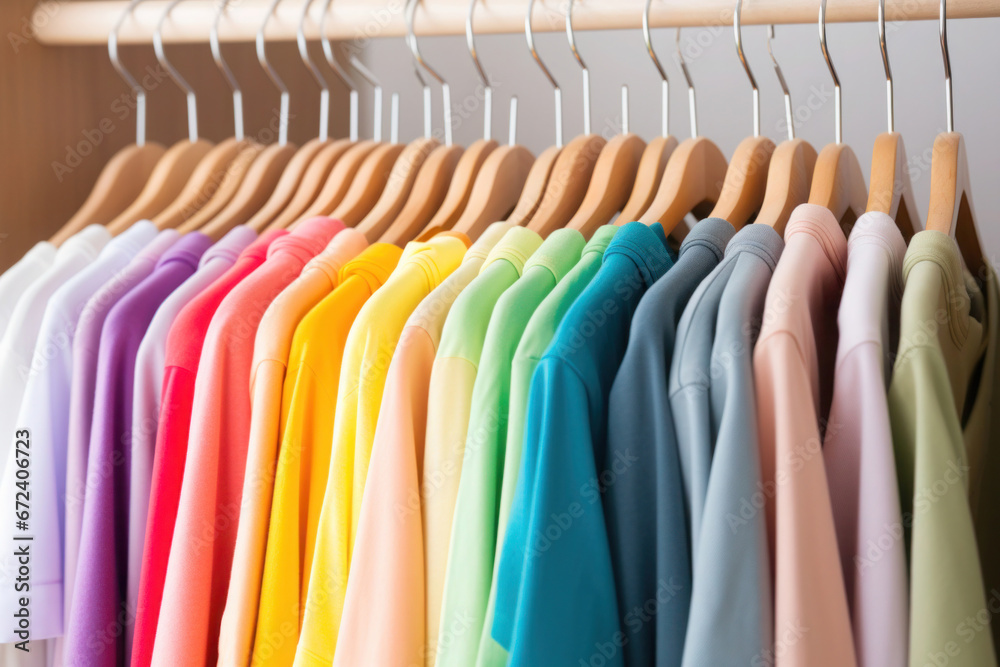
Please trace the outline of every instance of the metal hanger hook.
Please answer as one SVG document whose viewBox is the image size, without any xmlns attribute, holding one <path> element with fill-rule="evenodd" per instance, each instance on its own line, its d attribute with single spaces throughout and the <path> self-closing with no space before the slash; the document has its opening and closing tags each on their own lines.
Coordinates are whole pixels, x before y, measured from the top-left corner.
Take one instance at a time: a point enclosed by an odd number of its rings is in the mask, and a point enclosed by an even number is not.
<svg viewBox="0 0 1000 667">
<path fill-rule="evenodd" d="M 279 129 L 279 145 L 283 146 L 287 144 L 287 139 L 289 119 L 289 92 L 286 85 L 268 61 L 266 53 L 266 29 L 268 24 L 281 0 L 273 0 L 256 35 L 256 49 L 259 63 L 265 71 L 268 76 L 280 92 Z"/>
<path fill-rule="evenodd" d="M 893 83 L 887 47 L 885 21 L 885 0 L 879 0 L 878 9 L 878 29 L 879 43 L 886 79 L 887 112 L 888 126 L 888 132 L 894 132 L 894 106 Z"/>
<path fill-rule="evenodd" d="M 753 108 L 753 137 L 760 137 L 761 122 L 760 115 L 760 99 L 758 86 L 749 64 L 745 56 L 742 38 L 742 12 L 743 0 L 737 0 L 735 8 L 733 21 L 736 47 L 738 57 L 746 73 L 752 88 Z"/>
<path fill-rule="evenodd" d="M 303 63 L 310 72 L 320 88 L 320 115 L 319 140 L 325 142 L 329 136 L 329 124 L 330 92 L 329 85 L 309 54 L 308 43 L 305 33 L 305 25 L 313 0 L 305 0 L 297 27 L 296 38 L 299 53 Z"/>
<path fill-rule="evenodd" d="M 591 101 L 590 78 L 589 69 L 583 60 L 577 48 L 575 40 L 575 32 L 573 28 L 572 17 L 573 12 L 574 0 L 569 0 L 566 7 L 565 15 L 566 33 L 570 48 L 574 57 L 580 66 L 582 71 L 583 105 L 584 129 L 584 134 L 591 134 Z"/>
<path fill-rule="evenodd" d="M 661 133 L 664 138 L 669 135 L 669 125 L 668 121 L 669 109 L 669 83 L 667 75 L 658 58 L 653 47 L 650 26 L 650 9 L 652 0 L 646 0 L 642 20 L 642 29 L 646 49 L 661 78 Z"/>
<path fill-rule="evenodd" d="M 772 47 L 772 43 L 775 33 L 774 25 L 769 25 L 767 32 L 767 47 L 773 66 L 776 75 L 783 92 L 788 140 L 795 139 L 795 129 L 791 98 L 790 91 L 780 66 L 776 58 Z"/>
<path fill-rule="evenodd" d="M 681 29 L 678 27 L 676 31 L 676 52 L 679 65 L 687 83 L 689 104 L 690 128 L 692 138 L 699 136 L 698 131 L 696 97 L 694 85 L 684 58 L 680 43 Z"/>
<path fill-rule="evenodd" d="M 827 65 L 834 84 L 835 118 L 835 144 L 842 144 L 842 98 L 840 81 L 835 69 L 827 46 L 826 19 L 827 0 L 820 0 L 819 18 L 818 22 L 820 45 L 823 57 Z"/>
<path fill-rule="evenodd" d="M 120 76 L 131 88 L 136 100 L 136 145 L 144 146 L 146 138 L 146 92 L 144 88 L 124 66 L 121 61 L 118 49 L 119 39 L 119 32 L 126 19 L 132 16 L 134 9 L 142 0 L 132 0 L 117 21 L 109 34 L 108 41 L 109 58 L 113 66 Z"/>
<path fill-rule="evenodd" d="M 336 59 L 326 27 L 330 16 L 330 8 L 332 0 L 325 0 L 322 9 L 319 29 L 323 51 L 328 65 L 335 74 L 349 90 L 350 133 L 349 137 L 351 141 L 358 141 L 359 94 L 355 82 L 347 73 Z M 367 70 L 363 70 L 358 66 L 359 62 L 356 56 L 351 56 L 350 63 L 375 89 L 374 111 L 375 115 L 373 129 L 375 141 L 381 141 L 381 128 L 382 90 L 381 86 Z"/>
<path fill-rule="evenodd" d="M 421 0 L 410 0 L 406 13 L 408 40 L 409 45 L 414 58 L 420 66 L 430 74 L 441 86 L 443 102 L 444 121 L 445 143 L 448 147 L 452 145 L 452 118 L 450 94 L 450 87 L 443 77 L 425 61 L 420 53 L 414 26 L 415 11 Z"/>
<path fill-rule="evenodd" d="M 560 148 L 563 146 L 562 113 L 562 101 L 561 88 L 549 70 L 540 58 L 535 45 L 532 27 L 532 12 L 535 0 L 529 0 L 525 20 L 525 36 L 530 53 L 552 86 L 554 91 L 555 123 L 555 145 Z"/>
<path fill-rule="evenodd" d="M 945 77 L 946 106 L 947 120 L 947 132 L 954 132 L 954 112 L 952 78 L 950 59 L 947 35 L 947 13 L 946 0 L 941 0 L 940 4 L 939 27 L 940 42 L 941 46 Z"/>
<path fill-rule="evenodd" d="M 477 0 L 470 0 L 465 26 L 466 38 L 468 48 L 478 75 L 484 87 L 484 127 L 483 136 L 484 140 L 490 140 L 492 128 L 492 98 L 493 90 L 489 79 L 479 59 L 475 43 L 473 24 L 474 14 Z"/>
<path fill-rule="evenodd" d="M 162 35 L 163 27 L 176 5 L 184 0 L 172 0 L 158 21 L 153 34 L 154 50 L 158 61 L 178 87 L 185 93 L 187 106 L 189 139 L 193 144 L 198 138 L 197 101 L 195 91 L 168 59 L 165 52 Z"/>
<path fill-rule="evenodd" d="M 220 0 L 218 8 L 213 21 L 210 33 L 210 43 L 214 61 L 226 80 L 232 91 L 234 111 L 234 137 L 241 142 L 244 138 L 242 91 L 234 75 L 222 56 L 219 37 L 219 28 L 220 20 L 230 0 Z"/>
</svg>

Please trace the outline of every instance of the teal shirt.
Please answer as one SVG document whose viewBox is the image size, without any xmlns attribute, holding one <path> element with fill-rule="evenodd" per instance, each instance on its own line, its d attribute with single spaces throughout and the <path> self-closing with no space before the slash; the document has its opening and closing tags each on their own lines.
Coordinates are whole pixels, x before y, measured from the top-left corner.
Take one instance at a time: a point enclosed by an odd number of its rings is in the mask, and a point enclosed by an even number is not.
<svg viewBox="0 0 1000 667">
<path fill-rule="evenodd" d="M 504 459 L 511 362 L 520 337 L 536 307 L 578 260 L 585 241 L 577 230 L 561 229 L 551 234 L 526 263 L 523 274 L 498 300 L 490 318 L 472 394 L 468 430 L 451 535 L 440 628 L 454 637 L 439 637 L 436 667 L 468 667 L 475 662 L 485 616 L 492 575 L 496 540 L 497 512 Z M 450 628 L 458 627 L 464 622 L 472 626 L 464 633 L 452 633 Z"/>
<path fill-rule="evenodd" d="M 509 650 L 511 666 L 591 664 L 593 657 L 608 667 L 621 667 L 623 641 L 601 498 L 602 489 L 638 461 L 609 461 L 607 469 L 597 470 L 606 453 L 608 393 L 626 348 L 633 313 L 646 290 L 673 265 L 662 226 L 632 222 L 621 228 L 603 256 L 602 268 L 572 306 L 533 375 L 527 411 L 522 468 L 501 557 L 493 636 Z"/>
</svg>

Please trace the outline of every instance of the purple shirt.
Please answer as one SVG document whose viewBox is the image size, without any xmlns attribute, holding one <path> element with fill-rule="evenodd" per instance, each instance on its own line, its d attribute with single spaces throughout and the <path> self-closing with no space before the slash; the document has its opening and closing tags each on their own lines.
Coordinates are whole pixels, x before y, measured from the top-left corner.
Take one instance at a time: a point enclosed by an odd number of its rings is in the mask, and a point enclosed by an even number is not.
<svg viewBox="0 0 1000 667">
<path fill-rule="evenodd" d="M 132 431 L 133 386 L 136 355 L 145 332 L 160 304 L 197 269 L 199 259 L 212 243 L 208 236 L 192 233 L 180 239 L 162 256 L 154 271 L 131 290 L 110 310 L 101 332 L 95 387 L 95 400 L 87 466 L 87 480 L 76 582 L 67 638 L 66 657 L 74 665 L 119 665 L 125 662 L 125 635 L 131 631 L 134 612 L 124 604 L 126 594 L 129 473 Z"/>
</svg>

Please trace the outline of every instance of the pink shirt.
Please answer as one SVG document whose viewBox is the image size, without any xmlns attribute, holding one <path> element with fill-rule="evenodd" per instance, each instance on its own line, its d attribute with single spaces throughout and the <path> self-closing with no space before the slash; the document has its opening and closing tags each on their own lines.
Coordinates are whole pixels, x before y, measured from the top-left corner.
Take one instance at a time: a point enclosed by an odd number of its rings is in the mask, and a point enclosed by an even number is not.
<svg viewBox="0 0 1000 667">
<path fill-rule="evenodd" d="M 860 666 L 866 667 L 903 667 L 907 664 L 908 604 L 906 554 L 887 397 L 888 379 L 898 340 L 903 258 L 907 247 L 899 230 L 890 216 L 875 211 L 864 215 L 856 223 L 850 236 L 847 275 L 838 315 L 839 339 L 829 424 L 823 447 L 845 583 Z"/>
<path fill-rule="evenodd" d="M 151 664 L 165 666 L 215 664 L 217 660 L 218 636 L 231 568 L 242 494 L 251 415 L 249 389 L 254 340 L 258 324 L 273 299 L 296 278 L 304 266 L 344 225 L 328 218 L 315 218 L 299 226 L 295 231 L 274 241 L 268 248 L 268 260 L 229 293 L 216 311 L 207 333 L 195 385 L 188 450 Z"/>
<path fill-rule="evenodd" d="M 850 667 L 857 664 L 821 444 L 821 423 L 825 423 L 831 399 L 837 336 L 836 318 L 846 271 L 847 242 L 842 229 L 827 208 L 807 204 L 795 208 L 785 232 L 786 246 L 768 289 L 761 333 L 754 352 L 755 389 L 757 394 L 762 476 L 775 597 L 775 666 L 780 667 Z M 830 422 L 826 430 L 831 435 L 844 425 Z"/>
</svg>

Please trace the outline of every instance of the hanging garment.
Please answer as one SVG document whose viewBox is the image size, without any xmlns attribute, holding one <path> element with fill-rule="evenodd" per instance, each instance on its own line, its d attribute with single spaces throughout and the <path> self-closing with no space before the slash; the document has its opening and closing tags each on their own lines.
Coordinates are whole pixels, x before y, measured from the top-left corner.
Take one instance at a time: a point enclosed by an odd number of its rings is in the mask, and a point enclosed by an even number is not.
<svg viewBox="0 0 1000 667">
<path fill-rule="evenodd" d="M 498 299 L 490 318 L 472 394 L 469 422 L 452 525 L 440 625 L 442 632 L 438 639 L 437 667 L 474 665 L 484 623 L 496 548 L 496 526 L 509 407 L 511 362 L 522 333 L 535 309 L 578 260 L 586 240 L 577 230 L 561 229 L 553 231 L 525 264 L 522 276 Z M 449 629 L 465 625 L 467 630 L 448 638 Z"/>
<path fill-rule="evenodd" d="M 510 395 L 504 451 L 503 474 L 497 517 L 497 535 L 494 547 L 492 581 L 476 664 L 480 667 L 506 667 L 508 659 L 507 651 L 491 636 L 497 594 L 497 581 L 507 524 L 519 474 L 522 468 L 522 453 L 525 419 L 531 378 L 535 368 L 554 337 L 560 323 L 572 304 L 588 285 L 601 266 L 604 253 L 619 228 L 613 225 L 605 225 L 597 229 L 582 251 L 580 258 L 574 266 L 536 308 L 522 334 L 511 363 Z"/>
<path fill-rule="evenodd" d="M 234 287 L 265 262 L 271 244 L 288 233 L 284 230 L 274 230 L 263 233 L 241 253 L 233 266 L 196 296 L 178 314 L 167 336 L 161 403 L 155 448 L 148 513 L 132 652 L 132 666 L 147 667 L 151 661 L 185 465 L 196 375 L 198 370 L 204 341 L 212 318 L 221 303 Z"/>
<path fill-rule="evenodd" d="M 598 654 L 610 665 L 622 665 L 620 624 L 601 498 L 603 491 L 631 467 L 631 461 L 613 461 L 604 469 L 607 433 L 607 397 L 625 350 L 632 317 L 641 297 L 673 264 L 661 226 L 635 222 L 622 226 L 604 254 L 602 268 L 569 310 L 532 377 L 524 437 L 524 459 L 535 464 L 533 471 L 523 465 L 502 551 L 493 635 L 510 653 L 510 665 L 571 664 Z"/>
<path fill-rule="evenodd" d="M 775 644 L 773 660 L 778 667 L 801 664 L 843 667 L 857 664 L 821 446 L 823 431 L 832 436 L 841 425 L 827 422 L 837 342 L 836 316 L 846 271 L 847 243 L 840 226 L 827 208 L 802 204 L 793 211 L 785 233 L 786 246 L 768 289 L 762 330 L 754 352 L 755 386 L 758 410 L 763 487 L 766 498 L 771 568 L 775 589 Z"/>
<path fill-rule="evenodd" d="M 268 621 L 261 616 L 292 619 L 292 625 L 280 625 L 277 634 L 268 633 L 266 644 L 273 649 L 286 644 L 293 652 L 303 619 L 309 578 L 303 564 L 311 563 L 328 475 L 338 383 L 344 346 L 355 318 L 365 303 L 386 282 L 403 252 L 393 244 L 375 243 L 341 269 L 339 285 L 302 319 L 293 336 L 282 397 L 282 411 L 286 416 L 275 474 L 260 596 L 256 619 L 258 626 Z M 331 643 L 335 640 L 328 629 L 326 637 Z"/>
<path fill-rule="evenodd" d="M 493 223 L 465 253 L 461 265 L 419 304 L 405 324 L 390 364 L 374 436 L 368 473 L 361 507 L 333 665 L 419 665 L 423 663 L 424 621 L 424 551 L 420 507 L 420 468 L 422 464 L 427 414 L 428 387 L 433 363 L 445 320 L 457 296 L 478 274 L 488 254 L 511 226 L 505 223 Z M 380 627 L 393 627 L 392 634 L 381 634 Z"/>
<path fill-rule="evenodd" d="M 133 429 L 131 441 L 128 524 L 128 563 L 127 606 L 133 610 L 137 620 L 143 612 L 139 607 L 139 591 L 155 457 L 155 444 L 159 424 L 160 402 L 166 359 L 168 334 L 171 326 L 183 308 L 201 292 L 232 267 L 240 254 L 256 237 L 256 233 L 244 226 L 237 226 L 204 253 L 196 272 L 166 298 L 157 310 L 144 335 L 137 352 L 133 394 Z M 135 633 L 131 632 L 127 637 L 126 654 L 131 656 Z"/>
<path fill-rule="evenodd" d="M 24 396 L 16 423 L 31 432 L 32 442 L 33 495 L 39 500 L 33 513 L 33 535 L 38 543 L 53 546 L 38 551 L 32 567 L 35 577 L 33 605 L 39 613 L 33 622 L 32 633 L 36 638 L 61 636 L 65 631 L 69 608 L 63 606 L 63 553 L 66 494 L 66 467 L 73 340 L 88 299 L 110 278 L 128 262 L 155 233 L 155 228 L 142 226 L 137 235 L 124 234 L 107 243 L 96 258 L 56 290 L 48 300 L 39 328 L 24 389 Z M 5 462 L 3 488 L 14 491 L 16 465 L 12 452 Z M 4 598 L 3 610 L 13 612 L 15 601 Z M 5 538 L 13 539 L 4 525 Z"/>
<path fill-rule="evenodd" d="M 683 641 L 683 665 L 722 664 L 752 664 L 763 661 L 773 642 L 773 604 L 765 517 L 760 507 L 754 508 L 752 500 L 761 501 L 761 477 L 752 358 L 756 335 L 760 330 L 768 286 L 784 246 L 781 236 L 767 225 L 746 225 L 729 241 L 724 259 L 692 296 L 679 323 L 670 372 L 670 402 L 675 423 L 682 485 L 658 492 L 658 501 L 686 508 L 691 569 L 690 602 Z M 673 547 L 670 533 L 660 523 L 658 544 Z M 725 628 L 726 641 L 719 641 L 719 628 Z"/>
<path fill-rule="evenodd" d="M 838 314 L 839 339 L 829 422 L 836 425 L 822 443 L 843 573 L 860 667 L 905 667 L 907 663 L 908 608 L 907 565 L 887 395 L 889 375 L 899 336 L 900 299 L 902 295 L 902 265 L 907 246 L 895 222 L 886 214 L 871 211 L 857 220 L 849 238 L 846 282 Z"/>
<path fill-rule="evenodd" d="M 287 415 L 282 412 L 282 388 L 293 335 L 300 321 L 316 304 L 337 287 L 343 266 L 366 248 L 368 244 L 363 234 L 353 229 L 345 229 L 336 235 L 321 253 L 309 261 L 298 278 L 280 293 L 266 310 L 256 333 L 252 364 L 250 394 L 252 408 L 246 469 L 232 573 L 229 580 L 225 607 L 220 627 L 219 664 L 247 664 L 250 660 L 257 614 L 278 447 Z"/>
<path fill-rule="evenodd" d="M 984 428 L 964 433 L 971 406 L 984 411 L 985 404 L 976 405 L 978 389 L 984 390 L 987 403 L 997 369 L 981 366 L 988 350 L 995 347 L 996 332 L 986 326 L 998 306 L 995 275 L 985 276 L 986 294 L 965 270 L 955 240 L 937 231 L 923 231 L 912 237 L 903 262 L 904 289 L 902 303 L 899 348 L 889 392 L 889 406 L 903 514 L 910 557 L 910 626 L 909 665 L 922 665 L 943 655 L 950 665 L 985 667 L 998 665 L 989 625 L 997 603 L 994 591 L 985 591 L 970 495 L 974 480 L 981 474 L 986 446 L 991 444 L 995 456 L 997 435 Z"/>
<path fill-rule="evenodd" d="M 357 523 L 375 428 L 389 364 L 406 320 L 423 299 L 458 267 L 467 248 L 466 241 L 456 236 L 442 234 L 426 242 L 407 243 L 398 265 L 385 283 L 360 310 L 347 338 L 339 381 L 328 481 L 320 515 L 314 554 L 306 563 L 303 574 L 310 580 L 302 636 L 317 637 L 314 626 L 319 625 L 335 640 L 339 630 Z M 332 660 L 336 646 L 307 644 L 308 650 L 326 660 Z M 286 664 L 279 659 L 275 664 Z"/>
<path fill-rule="evenodd" d="M 452 522 L 471 407 L 471 397 L 490 317 L 497 300 L 521 275 L 526 262 L 543 242 L 538 234 L 523 227 L 512 227 L 491 251 L 478 276 L 457 298 L 447 318 L 433 367 L 429 387 L 426 444 L 424 453 L 421 508 L 424 528 L 426 612 L 425 665 L 434 665 L 437 654 L 437 643 L 441 630 L 439 625 Z"/>
<path fill-rule="evenodd" d="M 23 292 L 54 263 L 57 252 L 57 247 L 45 240 L 36 244 L 19 260 L 0 276 L 0 340 L 5 333 L 17 304 Z"/>
<path fill-rule="evenodd" d="M 214 315 L 208 329 L 194 389 L 187 454 L 151 665 L 164 665 L 216 663 L 218 656 L 218 634 L 231 568 L 243 486 L 250 421 L 249 389 L 254 336 L 263 314 L 275 297 L 298 276 L 302 268 L 343 228 L 343 223 L 326 218 L 313 218 L 269 245 L 267 260 L 228 294 Z"/>
<path fill-rule="evenodd" d="M 132 289 L 110 310 L 102 330 L 98 363 L 95 404 L 87 463 L 88 476 L 73 604 L 67 636 L 67 654 L 74 664 L 121 665 L 128 663 L 127 639 L 132 633 L 135 610 L 127 606 L 128 507 L 131 450 L 133 391 L 136 355 L 143 336 L 158 307 L 168 295 L 196 270 L 200 257 L 211 244 L 209 237 L 195 232 L 176 241 L 162 256 L 153 272 Z"/>
<path fill-rule="evenodd" d="M 675 495 L 683 489 L 678 467 L 678 443 L 675 435 L 668 390 L 668 379 L 678 323 L 691 295 L 721 260 L 734 229 L 726 220 L 709 218 L 698 223 L 684 241 L 676 265 L 650 288 L 636 307 L 627 347 L 608 398 L 607 456 L 598 462 L 598 470 L 615 461 L 630 462 L 622 478 L 607 488 L 604 499 L 608 538 L 621 616 L 619 623 L 628 640 L 622 648 L 625 665 L 679 664 L 690 596 L 690 548 L 682 498 Z"/>
</svg>

